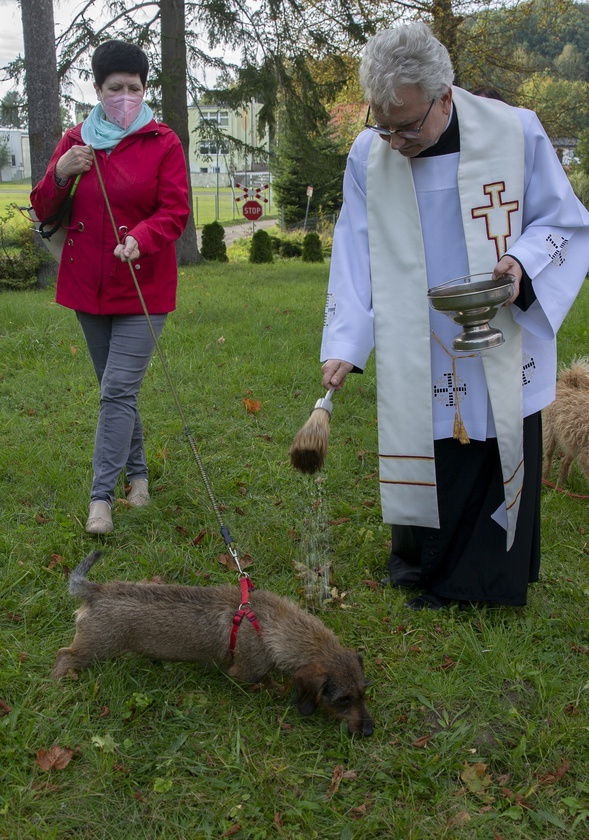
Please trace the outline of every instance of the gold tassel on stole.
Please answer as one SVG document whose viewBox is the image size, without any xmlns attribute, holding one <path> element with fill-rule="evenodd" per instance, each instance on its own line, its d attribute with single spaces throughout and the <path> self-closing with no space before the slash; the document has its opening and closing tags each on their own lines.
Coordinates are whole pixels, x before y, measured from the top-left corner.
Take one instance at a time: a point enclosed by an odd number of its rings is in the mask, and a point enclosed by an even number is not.
<svg viewBox="0 0 589 840">
<path fill-rule="evenodd" d="M 462 419 L 460 409 L 460 399 L 457 384 L 458 381 L 456 369 L 456 358 L 473 358 L 479 354 L 472 354 L 456 356 L 447 349 L 436 334 L 432 331 L 432 335 L 451 359 L 455 408 L 454 422 L 453 427 L 453 438 L 457 440 L 462 444 L 467 444 L 471 442 Z"/>
</svg>

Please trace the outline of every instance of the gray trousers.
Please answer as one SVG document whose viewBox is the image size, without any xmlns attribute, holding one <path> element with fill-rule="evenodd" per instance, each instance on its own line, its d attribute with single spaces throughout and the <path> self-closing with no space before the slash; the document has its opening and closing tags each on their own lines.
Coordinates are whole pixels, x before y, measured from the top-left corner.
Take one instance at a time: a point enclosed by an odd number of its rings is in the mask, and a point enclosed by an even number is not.
<svg viewBox="0 0 589 840">
<path fill-rule="evenodd" d="M 113 502 L 116 498 L 115 487 L 124 468 L 127 480 L 147 478 L 148 474 L 143 438 L 143 429 L 137 405 L 139 391 L 154 349 L 154 341 L 145 315 L 122 316 L 94 315 L 77 311 L 77 316 L 83 331 L 100 387 L 100 408 L 95 440 L 93 459 L 94 476 L 90 498 Z M 157 338 L 161 334 L 167 314 L 150 315 L 150 320 Z"/>
</svg>

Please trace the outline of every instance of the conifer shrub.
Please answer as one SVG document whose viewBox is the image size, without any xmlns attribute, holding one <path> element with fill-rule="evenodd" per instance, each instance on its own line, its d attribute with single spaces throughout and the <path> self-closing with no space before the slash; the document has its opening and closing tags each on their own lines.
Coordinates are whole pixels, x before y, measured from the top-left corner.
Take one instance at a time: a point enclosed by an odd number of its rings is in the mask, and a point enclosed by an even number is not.
<svg viewBox="0 0 589 840">
<path fill-rule="evenodd" d="M 303 241 L 302 257 L 302 261 L 309 262 L 323 262 L 324 260 L 321 238 L 317 232 L 313 231 L 306 234 Z"/>
<path fill-rule="evenodd" d="M 292 258 L 301 257 L 303 250 L 301 244 L 295 241 L 286 239 L 282 241 L 280 249 L 280 256 L 284 258 Z"/>
<path fill-rule="evenodd" d="M 273 253 L 271 239 L 267 231 L 262 229 L 255 232 L 252 237 L 249 258 L 249 262 L 254 263 L 269 263 L 273 262 Z"/>
<path fill-rule="evenodd" d="M 223 226 L 218 221 L 214 221 L 204 225 L 202 231 L 201 249 L 200 249 L 202 257 L 207 260 L 223 262 L 227 262 L 228 260 L 226 243 L 224 241 L 225 231 Z"/>
</svg>

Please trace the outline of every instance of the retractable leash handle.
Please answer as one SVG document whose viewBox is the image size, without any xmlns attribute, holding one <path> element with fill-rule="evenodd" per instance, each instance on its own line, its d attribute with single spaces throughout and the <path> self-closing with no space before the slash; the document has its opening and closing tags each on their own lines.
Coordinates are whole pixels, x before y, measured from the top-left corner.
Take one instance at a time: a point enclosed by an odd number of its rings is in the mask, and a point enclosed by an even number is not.
<svg viewBox="0 0 589 840">
<path fill-rule="evenodd" d="M 82 173 L 79 173 L 76 177 L 69 193 L 58 212 L 48 219 L 40 222 L 38 228 L 38 232 L 43 239 L 50 239 L 60 228 L 63 220 L 70 209 L 73 202 L 73 199 L 79 183 Z M 50 230 L 44 230 L 45 226 L 50 224 L 53 225 Z"/>
<path fill-rule="evenodd" d="M 153 342 L 163 368 L 164 374 L 173 397 L 176 408 L 184 426 L 185 434 L 192 451 L 220 528 L 220 532 L 227 547 L 237 567 L 240 579 L 249 579 L 249 575 L 241 567 L 239 556 L 228 528 L 225 524 L 217 503 L 195 441 L 186 421 L 185 415 L 172 380 L 169 368 L 152 324 L 146 304 L 138 282 L 134 268 L 130 259 L 126 259 L 140 302 L 144 314 L 150 330 Z M 90 146 L 95 168 L 116 241 L 120 241 L 119 232 L 112 211 L 96 156 L 94 148 Z"/>
</svg>

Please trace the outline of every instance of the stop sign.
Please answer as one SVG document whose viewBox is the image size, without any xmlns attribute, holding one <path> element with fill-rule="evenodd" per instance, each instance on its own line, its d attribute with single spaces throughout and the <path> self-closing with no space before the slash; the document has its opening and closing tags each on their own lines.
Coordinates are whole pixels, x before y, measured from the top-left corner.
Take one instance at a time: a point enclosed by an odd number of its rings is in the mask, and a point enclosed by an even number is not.
<svg viewBox="0 0 589 840">
<path fill-rule="evenodd" d="M 257 220 L 262 214 L 262 206 L 257 201 L 249 200 L 244 203 L 242 210 L 243 215 L 247 220 L 253 221 Z"/>
</svg>

